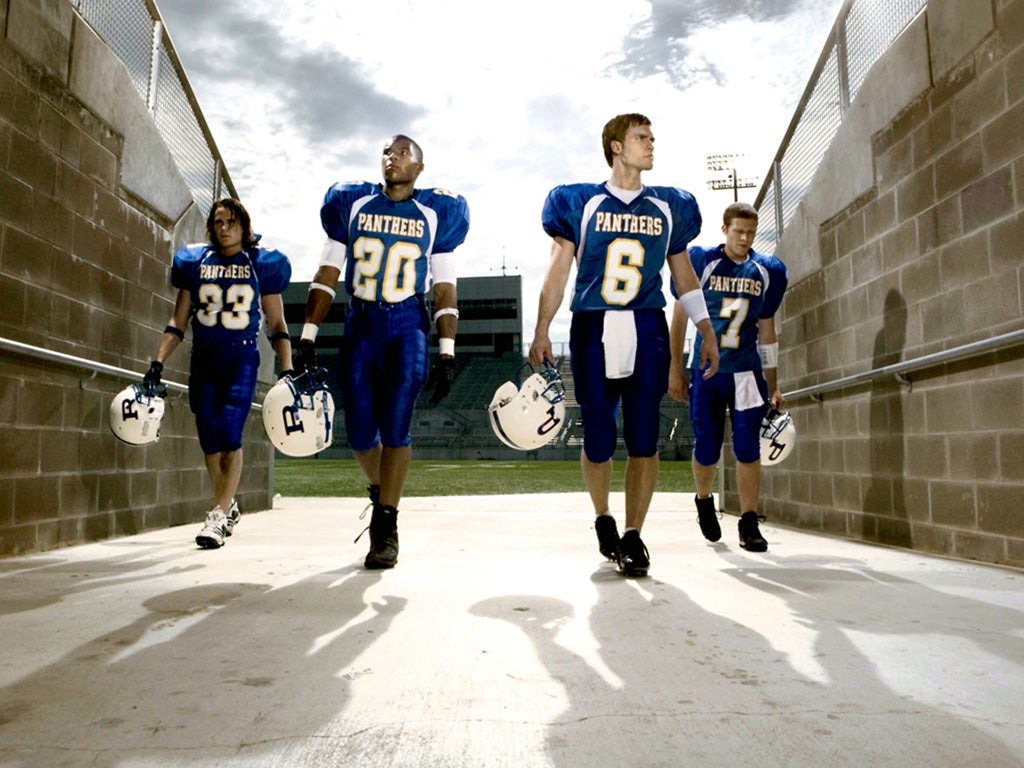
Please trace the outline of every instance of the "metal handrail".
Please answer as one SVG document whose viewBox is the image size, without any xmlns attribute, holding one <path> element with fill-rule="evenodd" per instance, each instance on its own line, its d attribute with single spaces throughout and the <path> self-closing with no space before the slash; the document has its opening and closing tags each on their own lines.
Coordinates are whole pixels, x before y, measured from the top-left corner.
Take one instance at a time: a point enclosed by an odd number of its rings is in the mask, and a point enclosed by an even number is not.
<svg viewBox="0 0 1024 768">
<path fill-rule="evenodd" d="M 84 369 L 91 372 L 90 379 L 98 373 L 102 373 L 116 377 L 126 378 L 136 382 L 141 380 L 137 371 L 132 371 L 115 366 L 88 360 L 72 355 L 34 346 L 0 336 L 0 349 L 51 362 L 57 362 Z M 163 380 L 169 390 L 188 393 L 188 386 L 181 383 Z M 262 405 L 254 401 L 251 405 L 254 410 L 262 410 Z"/>
<path fill-rule="evenodd" d="M 951 349 L 895 363 L 828 382 L 798 389 L 784 394 L 787 402 L 806 397 L 817 399 L 819 394 L 849 387 L 892 375 L 902 384 L 911 384 L 906 374 L 943 364 L 958 361 L 982 354 L 1024 344 L 1024 328 L 1006 333 Z M 0 349 L 52 362 L 62 363 L 87 370 L 93 374 L 102 373 L 117 377 L 139 380 L 138 372 L 23 343 L 0 336 Z M 177 382 L 164 381 L 169 390 L 188 393 L 188 386 Z M 258 411 L 262 408 L 261 403 L 253 402 L 252 407 Z"/>
<path fill-rule="evenodd" d="M 1008 348 L 1024 343 L 1024 328 L 979 341 L 966 344 L 955 348 L 884 366 L 824 383 L 803 388 L 784 394 L 787 402 L 804 397 L 810 397 L 819 401 L 821 393 L 837 390 L 892 375 L 901 383 L 909 387 L 911 383 L 906 374 L 946 363 L 962 360 L 981 354 Z"/>
</svg>

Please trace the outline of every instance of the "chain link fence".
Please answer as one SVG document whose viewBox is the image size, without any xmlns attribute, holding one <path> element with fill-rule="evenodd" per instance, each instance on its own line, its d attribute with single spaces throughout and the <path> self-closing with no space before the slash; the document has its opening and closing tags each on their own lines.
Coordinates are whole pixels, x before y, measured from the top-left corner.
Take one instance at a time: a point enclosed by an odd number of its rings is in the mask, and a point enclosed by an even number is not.
<svg viewBox="0 0 1024 768">
<path fill-rule="evenodd" d="M 226 195 L 237 197 L 236 193 L 179 59 L 166 33 L 157 6 L 150 0 L 72 0 L 73 6 L 123 63 L 138 94 L 147 104 L 156 125 L 199 209 L 205 215 L 214 201 Z"/>
<path fill-rule="evenodd" d="M 835 136 L 850 105 L 856 96 L 870 69 L 908 25 L 927 6 L 927 0 L 845 0 L 770 170 L 756 198 L 755 205 L 761 213 L 755 248 L 765 253 L 774 253 L 784 229 L 804 195 L 821 160 Z"/>
</svg>

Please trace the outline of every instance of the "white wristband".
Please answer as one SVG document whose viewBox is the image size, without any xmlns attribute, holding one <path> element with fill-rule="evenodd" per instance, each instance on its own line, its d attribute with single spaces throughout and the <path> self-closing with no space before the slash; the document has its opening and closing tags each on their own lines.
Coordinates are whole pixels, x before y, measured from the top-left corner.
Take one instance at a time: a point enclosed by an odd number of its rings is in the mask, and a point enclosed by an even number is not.
<svg viewBox="0 0 1024 768">
<path fill-rule="evenodd" d="M 313 323 L 305 323 L 303 326 L 300 338 L 302 340 L 315 342 L 319 330 L 319 326 Z"/>
<path fill-rule="evenodd" d="M 769 344 L 758 344 L 758 350 L 763 368 L 777 368 L 778 364 L 778 358 L 779 344 L 777 342 Z"/>
<path fill-rule="evenodd" d="M 703 293 L 702 289 L 694 289 L 681 295 L 677 300 L 690 321 L 696 324 L 705 319 L 709 319 L 709 315 Z"/>
<path fill-rule="evenodd" d="M 439 340 L 439 351 L 441 355 L 455 356 L 455 341 L 453 338 L 441 337 Z"/>
</svg>

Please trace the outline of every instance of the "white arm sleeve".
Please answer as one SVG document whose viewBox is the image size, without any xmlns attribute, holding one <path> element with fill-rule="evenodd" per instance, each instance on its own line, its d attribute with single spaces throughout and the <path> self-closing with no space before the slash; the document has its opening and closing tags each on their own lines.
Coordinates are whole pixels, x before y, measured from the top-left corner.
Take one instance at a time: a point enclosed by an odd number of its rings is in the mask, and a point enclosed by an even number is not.
<svg viewBox="0 0 1024 768">
<path fill-rule="evenodd" d="M 757 348 L 759 353 L 763 368 L 778 368 L 778 362 L 779 344 L 777 342 L 768 344 L 758 344 Z"/>
<path fill-rule="evenodd" d="M 456 261 L 454 252 L 439 254 L 432 254 L 430 264 L 433 283 L 445 283 L 456 284 L 457 279 L 456 270 Z"/>
<path fill-rule="evenodd" d="M 680 296 L 677 300 L 690 321 L 695 325 L 701 321 L 709 318 L 709 315 L 703 293 L 702 289 L 694 289 Z"/>
<path fill-rule="evenodd" d="M 329 237 L 326 241 L 321 255 L 320 266 L 327 266 L 334 267 L 343 273 L 347 249 L 346 245 Z"/>
</svg>

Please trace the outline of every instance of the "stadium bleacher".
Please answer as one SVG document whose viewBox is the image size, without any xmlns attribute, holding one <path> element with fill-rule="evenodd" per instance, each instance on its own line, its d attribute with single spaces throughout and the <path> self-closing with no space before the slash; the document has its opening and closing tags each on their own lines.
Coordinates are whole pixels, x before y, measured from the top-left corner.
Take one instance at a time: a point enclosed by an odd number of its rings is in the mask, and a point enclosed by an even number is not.
<svg viewBox="0 0 1024 768">
<path fill-rule="evenodd" d="M 524 359 L 514 353 L 499 357 L 471 356 L 459 360 L 451 393 L 438 405 L 432 405 L 426 392 L 419 398 L 413 426 L 413 439 L 418 458 L 456 458 L 509 459 L 529 454 L 529 458 L 552 459 L 575 459 L 582 444 L 583 423 L 575 396 L 575 390 L 569 357 L 560 357 L 556 365 L 562 378 L 566 393 L 566 427 L 552 444 L 537 451 L 517 452 L 502 445 L 491 430 L 487 409 L 495 390 L 505 382 L 527 377 L 531 371 Z M 662 404 L 660 432 L 660 455 L 667 460 L 688 460 L 692 443 L 692 432 L 686 407 L 666 396 Z M 620 430 L 618 457 L 625 457 Z"/>
<path fill-rule="evenodd" d="M 552 444 L 536 451 L 522 452 L 511 449 L 501 443 L 491 429 L 487 408 L 496 389 L 506 381 L 516 381 L 517 375 L 528 376 L 530 368 L 522 368 L 526 360 L 513 353 L 498 357 L 469 355 L 457 357 L 456 373 L 451 392 L 439 405 L 430 404 L 429 393 L 421 393 L 412 426 L 413 443 L 417 458 L 503 460 L 522 458 L 549 460 L 575 460 L 582 445 L 583 423 L 574 394 L 575 389 L 569 359 L 565 356 L 556 363 L 566 389 L 566 427 Z M 665 460 L 689 460 L 692 443 L 692 432 L 686 407 L 666 396 L 661 406 L 660 455 Z M 333 456 L 348 456 L 343 414 L 340 408 L 336 416 L 334 445 L 325 454 Z M 620 414 L 620 437 L 616 457 L 625 458 L 625 451 L 622 443 Z"/>
</svg>

